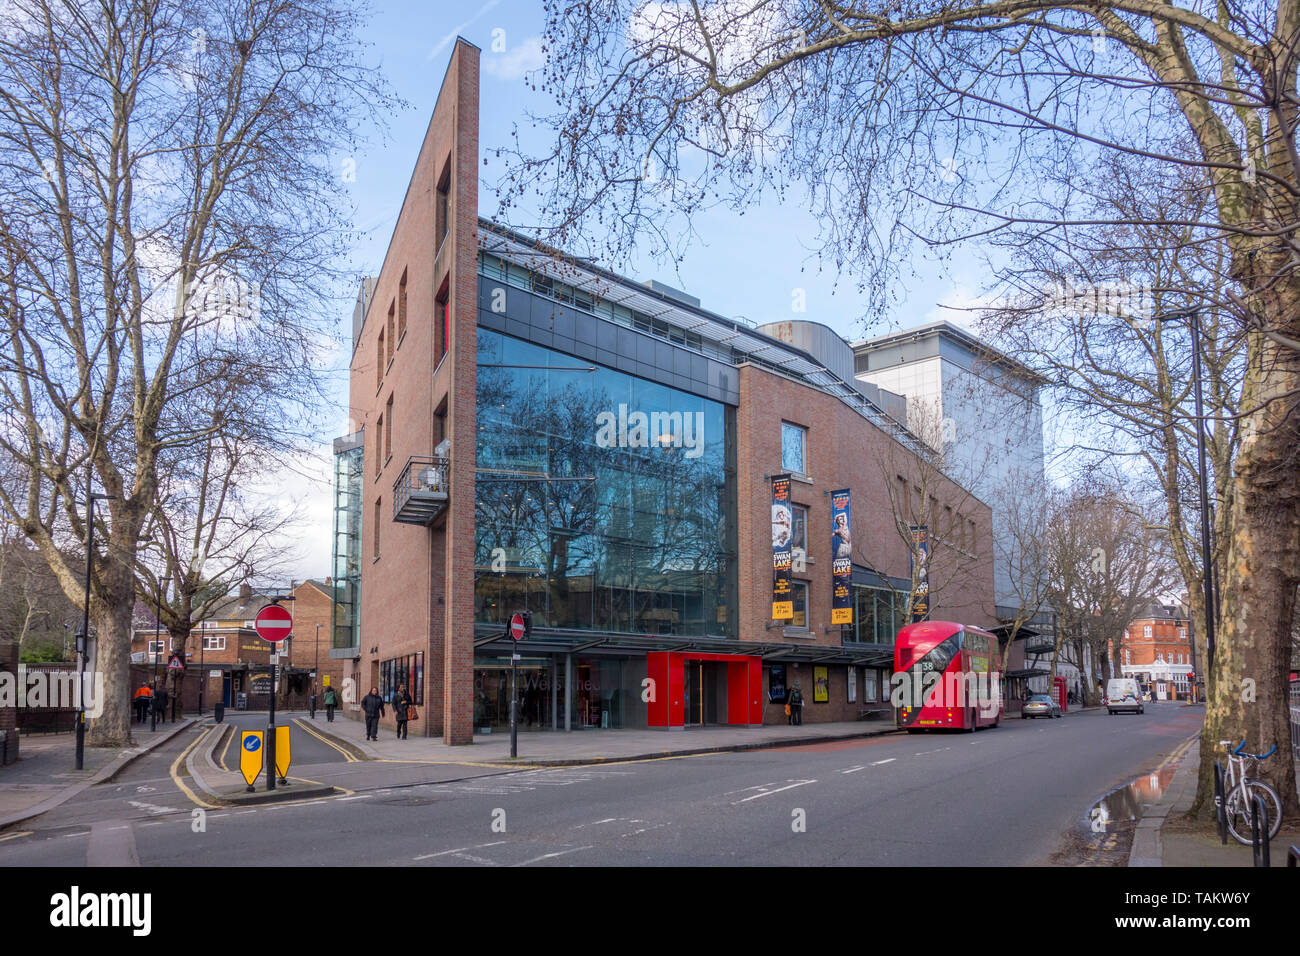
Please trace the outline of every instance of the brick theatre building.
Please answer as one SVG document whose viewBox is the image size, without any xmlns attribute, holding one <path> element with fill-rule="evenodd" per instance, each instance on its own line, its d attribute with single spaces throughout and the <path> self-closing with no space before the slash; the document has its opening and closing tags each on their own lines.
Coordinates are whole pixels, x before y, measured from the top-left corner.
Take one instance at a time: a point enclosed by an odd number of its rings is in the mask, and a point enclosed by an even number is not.
<svg viewBox="0 0 1300 956">
<path fill-rule="evenodd" d="M 695 298 L 655 282 L 639 283 L 478 218 L 478 49 L 458 40 L 380 274 L 363 282 L 354 315 L 349 407 L 354 431 L 335 441 L 334 614 L 329 653 L 359 696 L 374 685 L 386 698 L 405 685 L 421 711 L 411 730 L 459 744 L 509 728 L 511 653 L 518 653 L 520 730 L 662 728 L 783 722 L 787 690 L 800 683 L 807 722 L 890 716 L 887 701 L 894 635 L 906 621 L 913 582 L 910 525 L 929 530 L 930 617 L 994 627 L 991 508 L 935 472 L 927 448 L 884 410 L 903 403 L 852 376 L 852 349 L 827 328 L 813 351 L 793 345 L 785 324 L 757 329 L 708 310 Z M 504 633 L 512 612 L 531 612 L 532 634 L 516 646 Z M 776 552 L 789 554 L 789 588 L 774 607 Z"/>
</svg>

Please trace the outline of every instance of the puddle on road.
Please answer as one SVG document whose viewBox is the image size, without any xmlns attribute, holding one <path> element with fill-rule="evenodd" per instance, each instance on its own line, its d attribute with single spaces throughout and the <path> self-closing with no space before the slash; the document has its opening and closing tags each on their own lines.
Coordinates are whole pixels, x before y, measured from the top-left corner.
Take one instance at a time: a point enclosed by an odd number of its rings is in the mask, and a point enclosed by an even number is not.
<svg viewBox="0 0 1300 956">
<path fill-rule="evenodd" d="M 1176 768 L 1172 765 L 1159 771 L 1143 775 L 1105 795 L 1089 809 L 1086 819 L 1090 830 L 1095 833 L 1103 833 L 1115 825 L 1140 819 L 1146 808 L 1158 801 L 1172 781 Z"/>
</svg>

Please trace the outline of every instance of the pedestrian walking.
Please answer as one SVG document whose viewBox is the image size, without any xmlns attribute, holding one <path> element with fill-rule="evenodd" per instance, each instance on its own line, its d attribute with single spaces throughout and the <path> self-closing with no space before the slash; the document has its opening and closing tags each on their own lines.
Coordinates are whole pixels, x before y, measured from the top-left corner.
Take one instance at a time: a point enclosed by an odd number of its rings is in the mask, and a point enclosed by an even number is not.
<svg viewBox="0 0 1300 956">
<path fill-rule="evenodd" d="M 794 688 L 790 691 L 788 702 L 791 709 L 791 725 L 801 725 L 802 721 L 802 709 L 804 702 L 800 681 L 795 681 Z"/>
<path fill-rule="evenodd" d="M 334 719 L 334 711 L 337 704 L 337 694 L 333 687 L 327 687 L 324 694 L 324 700 L 327 716 L 327 721 L 331 723 Z"/>
<path fill-rule="evenodd" d="M 377 687 L 372 687 L 369 693 L 362 699 L 361 704 L 365 717 L 366 725 L 366 739 L 377 741 L 378 725 L 379 719 L 384 716 L 385 711 L 383 699 L 379 695 Z"/>
<path fill-rule="evenodd" d="M 408 715 L 411 699 L 405 687 L 401 687 L 393 704 L 397 725 L 397 739 L 407 739 Z"/>
<path fill-rule="evenodd" d="M 152 707 L 153 715 L 151 723 L 151 730 L 155 728 L 157 724 L 165 721 L 166 715 L 166 708 L 168 700 L 168 693 L 164 685 L 160 685 L 154 690 L 152 698 Z"/>
<path fill-rule="evenodd" d="M 151 708 L 152 700 L 152 692 L 147 684 L 142 683 L 133 696 L 133 702 L 135 706 L 135 716 L 137 722 L 143 723 L 148 719 L 148 715 Z"/>
</svg>

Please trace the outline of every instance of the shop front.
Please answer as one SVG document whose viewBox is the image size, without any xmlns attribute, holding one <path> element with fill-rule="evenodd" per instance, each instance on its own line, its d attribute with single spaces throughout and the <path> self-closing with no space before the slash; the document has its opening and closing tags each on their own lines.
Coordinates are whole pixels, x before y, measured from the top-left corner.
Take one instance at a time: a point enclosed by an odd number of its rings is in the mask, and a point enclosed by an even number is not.
<svg viewBox="0 0 1300 956">
<path fill-rule="evenodd" d="M 692 726 L 723 725 L 757 727 L 763 724 L 763 678 L 761 656 L 665 651 L 647 653 L 647 669 L 649 680 L 648 726 L 652 728 L 681 729 Z"/>
</svg>

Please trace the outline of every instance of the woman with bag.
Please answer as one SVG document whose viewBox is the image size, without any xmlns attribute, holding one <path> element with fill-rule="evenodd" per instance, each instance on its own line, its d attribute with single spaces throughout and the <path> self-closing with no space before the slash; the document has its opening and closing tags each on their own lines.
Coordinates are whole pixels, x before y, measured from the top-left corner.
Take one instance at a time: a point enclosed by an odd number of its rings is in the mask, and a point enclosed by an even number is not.
<svg viewBox="0 0 1300 956">
<path fill-rule="evenodd" d="M 411 707 L 411 699 L 405 687 L 401 687 L 393 704 L 397 723 L 397 739 L 407 739 L 408 714 Z"/>
</svg>

